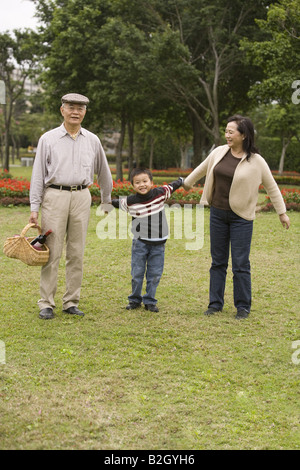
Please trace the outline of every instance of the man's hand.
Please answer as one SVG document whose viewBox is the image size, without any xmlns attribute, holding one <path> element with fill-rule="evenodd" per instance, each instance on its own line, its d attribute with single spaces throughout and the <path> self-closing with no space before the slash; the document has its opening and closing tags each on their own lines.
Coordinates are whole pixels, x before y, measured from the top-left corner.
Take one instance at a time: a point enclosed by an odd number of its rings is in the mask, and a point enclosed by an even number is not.
<svg viewBox="0 0 300 470">
<path fill-rule="evenodd" d="M 32 211 L 30 215 L 29 222 L 30 223 L 36 224 L 35 225 L 36 227 L 38 224 L 38 214 L 40 213 L 33 211 Z"/>
<path fill-rule="evenodd" d="M 100 206 L 100 213 L 103 212 L 106 214 L 107 214 L 113 210 L 114 208 L 112 204 L 110 203 L 101 203 Z"/>
</svg>

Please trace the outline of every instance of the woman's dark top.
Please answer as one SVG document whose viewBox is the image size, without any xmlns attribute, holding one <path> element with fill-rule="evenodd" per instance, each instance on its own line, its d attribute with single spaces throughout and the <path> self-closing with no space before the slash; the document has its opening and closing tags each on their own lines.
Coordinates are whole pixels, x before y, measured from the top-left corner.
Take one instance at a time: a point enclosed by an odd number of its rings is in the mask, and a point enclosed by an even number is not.
<svg viewBox="0 0 300 470">
<path fill-rule="evenodd" d="M 214 167 L 214 187 L 211 205 L 219 209 L 227 210 L 231 210 L 229 203 L 229 194 L 235 170 L 237 166 L 241 159 L 233 156 L 230 149 L 218 164 Z"/>
</svg>

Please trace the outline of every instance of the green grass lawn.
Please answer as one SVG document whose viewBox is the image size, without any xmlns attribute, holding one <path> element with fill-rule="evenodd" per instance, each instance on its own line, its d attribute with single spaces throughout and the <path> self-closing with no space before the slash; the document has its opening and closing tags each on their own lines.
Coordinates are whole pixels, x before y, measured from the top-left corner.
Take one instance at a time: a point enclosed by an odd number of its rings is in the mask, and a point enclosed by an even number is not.
<svg viewBox="0 0 300 470">
<path fill-rule="evenodd" d="M 205 240 L 202 249 L 195 251 L 185 249 L 185 240 L 171 237 L 166 246 L 165 271 L 157 292 L 159 313 L 154 314 L 141 309 L 129 312 L 125 308 L 130 290 L 130 258 L 131 240 L 98 239 L 95 228 L 101 219 L 93 206 L 85 254 L 85 269 L 80 306 L 86 313 L 85 317 L 70 318 L 61 312 L 61 299 L 64 292 L 64 258 L 60 266 L 55 320 L 43 321 L 38 318 L 39 278 L 40 268 L 28 266 L 1 253 L 0 340 L 5 347 L 5 363 L 0 364 L 0 449 L 166 449 L 299 449 L 300 365 L 293 360 L 293 342 L 300 340 L 299 313 L 299 247 L 300 213 L 290 213 L 292 226 L 289 231 L 283 230 L 275 213 L 258 214 L 255 222 L 251 256 L 253 289 L 253 308 L 248 320 L 236 321 L 232 295 L 232 274 L 229 268 L 225 297 L 227 302 L 222 313 L 207 318 L 203 314 L 208 302 L 209 272 L 210 262 L 208 228 L 209 209 L 205 209 L 204 222 Z M 1 240 L 20 232 L 29 219 L 29 208 L 0 208 L 0 226 Z"/>
</svg>

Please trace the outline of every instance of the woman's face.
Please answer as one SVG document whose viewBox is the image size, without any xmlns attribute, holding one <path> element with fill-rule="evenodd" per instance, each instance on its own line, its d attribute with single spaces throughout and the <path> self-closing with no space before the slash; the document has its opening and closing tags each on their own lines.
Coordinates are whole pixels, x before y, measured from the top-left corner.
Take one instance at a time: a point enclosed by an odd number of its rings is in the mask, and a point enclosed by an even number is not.
<svg viewBox="0 0 300 470">
<path fill-rule="evenodd" d="M 239 132 L 237 128 L 237 122 L 233 121 L 228 123 L 225 132 L 225 136 L 227 143 L 229 147 L 237 150 L 238 149 L 242 149 L 243 145 L 244 135 Z"/>
</svg>

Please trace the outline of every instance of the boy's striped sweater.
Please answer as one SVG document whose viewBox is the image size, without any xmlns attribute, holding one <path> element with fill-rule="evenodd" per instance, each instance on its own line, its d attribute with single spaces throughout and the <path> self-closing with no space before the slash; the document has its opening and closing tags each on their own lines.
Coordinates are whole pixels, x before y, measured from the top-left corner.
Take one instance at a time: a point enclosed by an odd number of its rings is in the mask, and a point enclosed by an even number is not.
<svg viewBox="0 0 300 470">
<path fill-rule="evenodd" d="M 132 228 L 131 230 L 135 239 L 139 239 L 144 242 L 154 244 L 165 243 L 168 237 L 168 226 L 165 214 L 164 205 L 165 201 L 170 198 L 171 194 L 183 184 L 183 178 L 179 177 L 178 180 L 160 187 L 153 188 L 145 195 L 137 194 L 112 200 L 113 207 L 119 208 L 129 213 L 132 217 Z"/>
</svg>

